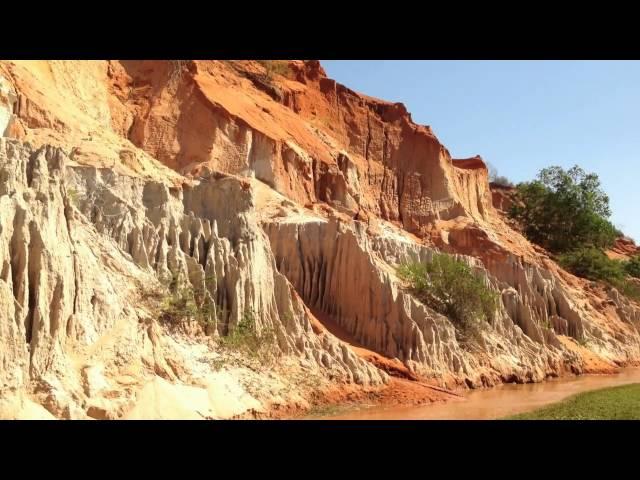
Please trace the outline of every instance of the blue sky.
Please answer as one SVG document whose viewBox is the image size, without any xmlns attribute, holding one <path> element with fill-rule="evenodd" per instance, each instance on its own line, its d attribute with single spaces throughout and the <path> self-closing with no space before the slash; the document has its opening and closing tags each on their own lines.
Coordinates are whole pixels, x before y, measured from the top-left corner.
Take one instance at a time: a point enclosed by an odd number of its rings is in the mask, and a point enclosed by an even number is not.
<svg viewBox="0 0 640 480">
<path fill-rule="evenodd" d="M 328 75 L 354 90 L 387 100 L 405 103 L 416 123 L 429 125 L 454 158 L 464 158 L 478 154 L 497 168 L 499 173 L 516 182 L 531 179 L 544 167 L 554 165 L 568 167 L 578 164 L 586 170 L 598 174 L 605 190 L 609 195 L 613 213 L 612 222 L 630 236 L 640 242 L 640 220 L 637 215 L 640 204 L 640 61 L 321 61 Z"/>
</svg>

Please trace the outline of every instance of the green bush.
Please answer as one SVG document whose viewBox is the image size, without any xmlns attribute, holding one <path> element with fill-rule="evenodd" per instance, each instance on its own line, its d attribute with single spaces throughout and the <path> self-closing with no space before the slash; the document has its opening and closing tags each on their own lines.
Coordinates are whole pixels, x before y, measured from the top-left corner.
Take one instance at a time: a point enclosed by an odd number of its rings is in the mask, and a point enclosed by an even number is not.
<svg viewBox="0 0 640 480">
<path fill-rule="evenodd" d="M 268 79 L 272 79 L 275 74 L 287 77 L 290 73 L 289 62 L 285 60 L 260 60 L 258 61 L 265 69 L 265 74 Z"/>
<path fill-rule="evenodd" d="M 627 274 L 631 276 L 636 278 L 640 278 L 640 254 L 632 257 L 629 261 L 625 263 L 624 267 Z"/>
<path fill-rule="evenodd" d="M 161 301 L 159 315 L 159 319 L 164 322 L 175 325 L 184 322 L 189 322 L 194 321 L 204 326 L 213 325 L 217 322 L 215 305 L 209 301 L 203 290 L 199 289 L 194 289 L 192 285 L 186 281 L 181 281 L 179 274 L 175 273 L 167 277 L 159 279 L 164 286 L 164 289 L 155 293 L 153 296 Z M 204 282 L 215 281 L 215 277 L 206 277 Z"/>
<path fill-rule="evenodd" d="M 636 301 L 640 301 L 640 287 L 636 284 L 626 279 L 621 280 L 615 280 L 609 283 L 621 293 L 628 298 Z"/>
<path fill-rule="evenodd" d="M 462 328 L 477 327 L 481 321 L 491 321 L 498 304 L 498 294 L 488 287 L 480 277 L 476 275 L 468 264 L 453 257 L 445 254 L 434 254 L 430 263 L 410 263 L 401 265 L 398 269 L 399 277 L 408 282 L 413 293 L 419 300 L 429 307 L 451 319 L 457 326 Z"/>
<path fill-rule="evenodd" d="M 552 167 L 541 170 L 536 181 L 522 183 L 517 186 L 516 199 L 509 213 L 522 227 L 523 233 L 532 241 L 555 253 L 568 252 L 578 248 L 591 246 L 605 248 L 613 244 L 617 235 L 616 229 L 607 219 L 610 215 L 609 198 L 600 187 L 600 183 L 597 174 L 587 174 L 580 167 L 576 166 L 566 171 L 560 167 Z"/>
<path fill-rule="evenodd" d="M 491 182 L 492 183 L 498 186 L 509 187 L 513 187 L 514 185 L 508 178 L 504 176 L 499 175 L 490 180 Z"/>
<path fill-rule="evenodd" d="M 640 300 L 640 287 L 627 279 L 626 274 L 640 279 L 640 258 L 634 258 L 628 262 L 609 259 L 602 250 L 611 246 L 621 233 L 608 219 L 611 214 L 608 195 L 602 190 L 597 174 L 588 174 L 577 165 L 566 171 L 560 167 L 551 167 L 542 170 L 535 181 L 518 184 L 516 191 L 516 198 L 509 213 L 521 226 L 523 233 L 530 240 L 557 254 L 560 265 L 577 276 L 605 283 L 616 288 L 623 294 L 632 299 Z"/>
<path fill-rule="evenodd" d="M 79 192 L 76 189 L 72 188 L 68 188 L 67 191 L 67 197 L 68 197 L 71 204 L 77 207 L 78 207 L 80 196 Z"/>
<path fill-rule="evenodd" d="M 622 262 L 610 259 L 599 249 L 593 247 L 583 247 L 559 256 L 559 262 L 562 267 L 578 276 L 592 280 L 610 281 L 623 280 L 625 274 Z"/>
<path fill-rule="evenodd" d="M 216 323 L 226 321 L 226 310 L 218 308 L 207 300 L 205 295 L 186 282 L 181 282 L 177 274 L 165 280 L 165 289 L 157 292 L 151 292 L 147 297 L 160 301 L 159 320 L 171 325 L 178 325 L 184 322 L 196 322 L 205 327 L 217 328 Z M 239 352 L 264 364 L 271 364 L 279 355 L 275 333 L 273 329 L 263 329 L 258 332 L 255 314 L 251 311 L 245 311 L 239 322 L 235 327 L 230 329 L 226 336 L 220 337 L 220 347 Z"/>
<path fill-rule="evenodd" d="M 275 332 L 270 329 L 264 329 L 258 333 L 256 326 L 255 314 L 251 311 L 245 311 L 237 326 L 230 331 L 225 337 L 220 337 L 221 345 L 225 348 L 232 350 L 238 351 L 254 359 L 258 360 L 263 364 L 270 364 L 278 357 L 278 352 Z"/>
<path fill-rule="evenodd" d="M 631 299 L 640 300 L 640 288 L 626 277 L 629 268 L 633 269 L 637 267 L 638 261 L 634 261 L 635 267 L 629 267 L 630 262 L 624 262 L 608 258 L 600 249 L 593 247 L 585 247 L 571 252 L 560 255 L 559 260 L 562 267 L 576 275 L 585 278 L 596 281 L 600 281 L 614 287 L 622 294 Z"/>
<path fill-rule="evenodd" d="M 490 182 L 499 186 L 509 187 L 513 187 L 513 183 L 506 177 L 498 174 L 498 170 L 494 165 L 489 162 L 486 163 L 488 169 L 489 179 Z"/>
<path fill-rule="evenodd" d="M 214 313 L 215 311 L 214 306 L 207 301 L 201 299 L 190 285 L 176 288 L 163 298 L 160 314 L 159 316 L 160 320 L 174 325 L 184 322 L 194 321 L 204 326 L 211 324 L 215 324 L 216 320 Z"/>
</svg>

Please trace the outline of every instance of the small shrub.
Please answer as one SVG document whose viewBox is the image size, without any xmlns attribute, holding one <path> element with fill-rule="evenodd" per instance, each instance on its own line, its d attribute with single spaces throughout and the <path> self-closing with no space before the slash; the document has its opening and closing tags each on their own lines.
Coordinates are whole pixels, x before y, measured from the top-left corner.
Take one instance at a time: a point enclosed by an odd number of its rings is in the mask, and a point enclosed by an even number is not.
<svg viewBox="0 0 640 480">
<path fill-rule="evenodd" d="M 189 283 L 181 284 L 178 273 L 167 278 L 163 279 L 166 287 L 169 293 L 162 298 L 159 317 L 160 320 L 174 325 L 184 322 L 194 321 L 204 326 L 216 323 L 217 319 L 214 313 L 215 311 L 214 305 L 208 300 L 202 291 L 194 289 Z"/>
<path fill-rule="evenodd" d="M 587 347 L 587 346 L 589 343 L 589 341 L 586 336 L 582 335 L 581 334 L 580 338 L 576 339 L 577 343 L 583 347 Z"/>
<path fill-rule="evenodd" d="M 629 263 L 608 258 L 600 249 L 593 247 L 585 247 L 562 255 L 558 258 L 561 266 L 576 275 L 590 280 L 599 281 L 616 288 L 620 293 L 629 298 L 635 300 L 640 300 L 640 288 L 626 277 L 629 268 L 633 271 L 634 267 L 629 267 Z"/>
<path fill-rule="evenodd" d="M 272 329 L 264 329 L 258 333 L 255 318 L 253 311 L 245 311 L 237 326 L 231 330 L 228 334 L 220 339 L 222 346 L 228 349 L 238 351 L 252 358 L 260 361 L 264 364 L 271 364 L 278 355 L 275 333 Z"/>
<path fill-rule="evenodd" d="M 219 358 L 218 359 L 214 359 L 209 362 L 211 366 L 213 371 L 219 371 L 224 367 L 225 363 L 224 359 Z"/>
<path fill-rule="evenodd" d="M 591 280 L 610 281 L 624 279 L 624 271 L 622 263 L 620 261 L 609 259 L 600 249 L 593 247 L 583 247 L 559 256 L 559 262 L 563 268 L 578 276 Z"/>
<path fill-rule="evenodd" d="M 173 324 L 196 320 L 198 316 L 198 308 L 195 301 L 193 289 L 189 287 L 181 287 L 172 292 L 164 298 L 161 308 L 160 320 L 166 322 Z"/>
<path fill-rule="evenodd" d="M 625 262 L 624 267 L 626 273 L 631 276 L 635 278 L 640 278 L 640 255 L 636 255 L 631 258 L 628 262 Z"/>
<path fill-rule="evenodd" d="M 507 187 L 513 187 L 514 185 L 507 177 L 503 176 L 497 176 L 491 180 L 492 183 L 498 186 Z"/>
<path fill-rule="evenodd" d="M 489 181 L 494 184 L 501 186 L 509 187 L 513 187 L 513 184 L 507 177 L 499 175 L 497 169 L 494 165 L 489 162 L 486 163 L 487 167 L 489 176 Z"/>
<path fill-rule="evenodd" d="M 489 180 L 492 181 L 498 176 L 498 172 L 496 167 L 490 162 L 486 162 L 486 164 L 488 172 Z"/>
<path fill-rule="evenodd" d="M 279 75 L 287 77 L 290 73 L 289 63 L 285 60 L 260 60 L 258 61 L 265 69 L 265 76 L 269 79 L 273 79 L 274 75 Z"/>
<path fill-rule="evenodd" d="M 616 280 L 609 282 L 612 286 L 616 288 L 619 292 L 628 298 L 636 301 L 640 301 L 640 287 L 633 282 L 626 279 L 621 280 Z"/>
<path fill-rule="evenodd" d="M 149 292 L 145 297 L 160 301 L 161 305 L 158 315 L 160 321 L 173 325 L 178 325 L 184 322 L 196 322 L 205 327 L 217 328 L 218 322 L 225 322 L 228 310 L 215 307 L 201 289 L 194 289 L 188 282 L 181 282 L 178 273 L 164 279 L 165 287 L 160 291 Z M 251 311 L 245 311 L 239 323 L 224 336 L 220 338 L 220 344 L 223 348 L 239 352 L 264 364 L 271 364 L 279 355 L 275 332 L 271 329 L 257 330 L 255 314 Z M 215 281 L 215 277 L 207 277 L 204 281 L 211 280 Z"/>
<path fill-rule="evenodd" d="M 463 329 L 473 329 L 479 326 L 481 321 L 491 321 L 498 305 L 498 294 L 488 287 L 480 277 L 475 274 L 469 265 L 446 254 L 434 254 L 431 262 L 425 263 L 411 263 L 401 265 L 398 270 L 399 277 L 408 282 L 415 296 L 429 307 L 451 319 L 455 324 Z"/>
<path fill-rule="evenodd" d="M 80 197 L 79 193 L 76 189 L 72 188 L 68 188 L 66 192 L 70 202 L 73 205 L 77 208 Z"/>
</svg>

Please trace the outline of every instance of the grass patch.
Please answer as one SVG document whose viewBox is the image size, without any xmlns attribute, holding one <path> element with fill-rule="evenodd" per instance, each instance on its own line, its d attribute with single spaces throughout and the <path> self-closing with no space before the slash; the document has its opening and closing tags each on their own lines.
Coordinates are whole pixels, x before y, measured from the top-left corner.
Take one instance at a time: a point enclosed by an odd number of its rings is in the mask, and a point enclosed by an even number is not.
<svg viewBox="0 0 640 480">
<path fill-rule="evenodd" d="M 79 194 L 77 190 L 73 188 L 69 188 L 68 190 L 67 188 L 67 195 L 71 203 L 77 208 L 78 204 L 79 196 Z"/>
<path fill-rule="evenodd" d="M 628 298 L 636 301 L 640 302 L 640 288 L 634 283 L 626 279 L 623 280 L 611 282 L 611 285 L 616 288 L 619 292 Z"/>
<path fill-rule="evenodd" d="M 577 395 L 556 404 L 534 411 L 513 416 L 506 418 L 512 420 L 640 420 L 640 384 L 627 385 L 588 392 Z"/>
<path fill-rule="evenodd" d="M 348 411 L 354 410 L 354 405 L 350 404 L 326 404 L 322 405 L 314 406 L 303 415 L 306 418 L 315 418 L 328 417 L 335 416 Z"/>
<path fill-rule="evenodd" d="M 625 275 L 622 262 L 608 258 L 606 254 L 600 249 L 595 247 L 582 247 L 560 255 L 558 259 L 561 266 L 572 273 L 583 278 L 596 281 L 600 280 L 605 282 L 620 281 L 624 279 Z"/>
<path fill-rule="evenodd" d="M 289 62 L 285 60 L 259 60 L 258 62 L 264 67 L 265 71 L 265 75 L 267 79 L 272 80 L 275 75 L 280 75 L 285 77 L 289 76 L 291 72 L 289 66 Z"/>
</svg>

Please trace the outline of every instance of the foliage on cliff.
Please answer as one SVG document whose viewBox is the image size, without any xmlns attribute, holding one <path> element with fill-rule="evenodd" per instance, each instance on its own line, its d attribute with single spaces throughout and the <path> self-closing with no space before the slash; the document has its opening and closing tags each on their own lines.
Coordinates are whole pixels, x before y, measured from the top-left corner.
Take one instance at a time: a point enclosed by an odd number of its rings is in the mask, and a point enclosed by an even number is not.
<svg viewBox="0 0 640 480">
<path fill-rule="evenodd" d="M 209 334 L 217 329 L 219 323 L 226 323 L 228 311 L 216 306 L 205 298 L 204 292 L 181 280 L 177 274 L 166 279 L 165 292 L 154 292 L 161 301 L 160 311 L 158 317 L 161 321 L 175 326 L 185 322 L 198 322 Z M 270 365 L 278 356 L 277 342 L 275 331 L 270 328 L 259 329 L 257 323 L 257 314 L 250 310 L 245 310 L 237 325 L 233 326 L 229 325 L 227 335 L 219 337 L 219 346 L 224 349 L 239 352 L 251 359 L 259 360 L 263 365 Z M 213 277 L 204 280 L 212 281 Z"/>
<path fill-rule="evenodd" d="M 279 355 L 275 333 L 272 329 L 266 329 L 258 330 L 254 311 L 246 310 L 239 322 L 234 328 L 230 330 L 227 336 L 221 337 L 221 347 L 238 351 L 251 358 L 258 360 L 264 365 L 271 365 Z"/>
<path fill-rule="evenodd" d="M 446 254 L 435 254 L 430 262 L 422 263 L 407 263 L 400 266 L 398 270 L 399 276 L 408 283 L 415 296 L 421 301 L 438 312 L 450 318 L 458 327 L 471 327 L 483 320 L 490 322 L 497 307 L 498 298 L 497 294 L 485 284 L 483 280 L 473 272 L 472 268 L 466 263 Z"/>
<path fill-rule="evenodd" d="M 559 260 L 560 264 L 566 269 L 576 275 L 585 278 L 596 281 L 600 281 L 616 288 L 623 294 L 628 297 L 636 300 L 640 300 L 640 288 L 632 281 L 627 278 L 627 275 L 635 276 L 636 270 L 638 264 L 637 260 L 631 262 L 627 262 L 608 258 L 606 254 L 599 249 L 594 247 L 583 247 L 564 254 L 560 255 Z"/>
<path fill-rule="evenodd" d="M 631 276 L 636 278 L 640 278 L 640 256 L 636 255 L 637 256 L 632 257 L 629 261 L 625 263 L 625 270 L 627 274 Z"/>
<path fill-rule="evenodd" d="M 625 271 L 623 263 L 619 261 L 608 258 L 600 249 L 593 247 L 585 247 L 560 255 L 559 259 L 560 263 L 564 268 L 581 277 L 592 280 L 615 281 L 624 279 Z"/>
<path fill-rule="evenodd" d="M 532 241 L 555 253 L 561 253 L 584 247 L 606 248 L 613 244 L 617 235 L 616 229 L 608 219 L 611 213 L 609 206 L 609 198 L 601 188 L 598 176 L 592 172 L 588 174 L 577 165 L 568 170 L 555 166 L 541 170 L 536 180 L 519 184 L 516 193 L 517 199 L 510 211 L 510 216 L 519 222 L 525 235 Z"/>
<path fill-rule="evenodd" d="M 512 187 L 515 185 L 505 176 L 499 174 L 497 168 L 491 163 L 487 162 L 487 164 L 489 175 L 489 180 L 491 184 L 503 187 Z"/>
</svg>

